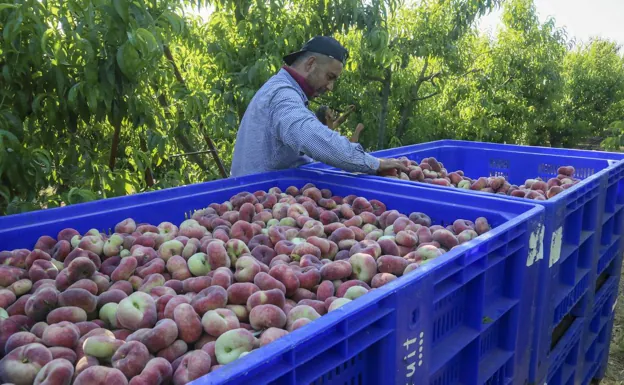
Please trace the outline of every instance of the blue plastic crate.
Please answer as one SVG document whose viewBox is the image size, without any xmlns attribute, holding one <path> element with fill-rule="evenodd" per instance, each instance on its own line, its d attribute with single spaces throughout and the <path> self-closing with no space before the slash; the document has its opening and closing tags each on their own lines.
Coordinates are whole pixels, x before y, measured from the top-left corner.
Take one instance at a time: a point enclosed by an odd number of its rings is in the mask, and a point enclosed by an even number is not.
<svg viewBox="0 0 624 385">
<path fill-rule="evenodd" d="M 495 144 L 478 142 L 444 140 L 375 152 L 374 156 L 390 158 L 406 157 L 419 162 L 425 157 L 436 157 L 450 171 L 463 170 L 466 175 L 474 178 L 482 176 L 503 176 L 512 183 L 522 184 L 526 179 L 540 177 L 545 179 L 556 176 L 558 167 L 568 165 L 575 166 L 577 176 L 582 182 L 547 201 L 532 201 L 546 208 L 546 216 L 544 240 L 544 261 L 535 265 L 539 270 L 539 284 L 537 300 L 538 315 L 536 319 L 531 366 L 530 383 L 539 383 L 547 377 L 551 366 L 561 361 L 564 350 L 556 348 L 557 343 L 573 324 L 567 319 L 582 317 L 593 300 L 593 289 L 597 278 L 609 262 L 610 253 L 623 235 L 624 219 L 624 154 L 577 150 Z M 363 175 L 364 180 L 390 180 L 397 184 L 417 185 L 439 190 L 454 190 L 470 195 L 494 196 L 516 202 L 526 199 L 375 176 Z M 349 174 L 320 163 L 314 163 L 303 168 L 324 170 L 342 175 Z"/>
<path fill-rule="evenodd" d="M 394 184 L 326 174 L 313 171 L 292 170 L 223 180 L 195 185 L 188 189 L 174 189 L 153 194 L 147 199 L 139 195 L 65 207 L 0 218 L 0 249 L 29 248 L 43 234 L 53 235 L 67 226 L 84 232 L 94 227 L 106 230 L 128 216 L 140 222 L 183 221 L 185 213 L 214 202 L 222 202 L 241 191 L 266 190 L 275 186 L 284 189 L 292 184 L 300 187 L 309 182 L 340 195 L 354 194 L 383 201 L 388 208 L 405 212 L 422 211 L 430 214 L 434 222 L 444 224 L 459 218 L 485 216 L 495 228 L 491 231 L 425 265 L 420 269 L 356 300 L 304 327 L 194 382 L 198 384 L 335 384 L 428 383 L 434 385 L 448 385 L 458 383 L 483 384 L 524 384 L 529 374 L 517 365 L 518 358 L 529 350 L 529 325 L 535 312 L 533 300 L 536 281 L 525 264 L 543 251 L 536 236 L 543 227 L 543 208 L 528 202 L 511 203 L 501 200 Z"/>
<path fill-rule="evenodd" d="M 611 337 L 621 275 L 623 246 L 622 242 L 618 242 L 619 247 L 610 250 L 604 259 L 610 258 L 609 264 L 598 277 L 596 283 L 595 292 L 591 308 L 587 314 L 584 339 L 582 372 L 579 373 L 578 382 L 584 384 L 588 384 L 594 379 L 598 380 L 603 378 L 607 367 Z"/>
</svg>

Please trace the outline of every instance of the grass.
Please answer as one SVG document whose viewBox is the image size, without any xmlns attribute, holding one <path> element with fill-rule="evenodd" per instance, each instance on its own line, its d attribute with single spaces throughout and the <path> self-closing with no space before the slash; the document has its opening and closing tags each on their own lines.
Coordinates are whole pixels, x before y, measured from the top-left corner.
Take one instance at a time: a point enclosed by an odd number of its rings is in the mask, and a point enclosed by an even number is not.
<svg viewBox="0 0 624 385">
<path fill-rule="evenodd" d="M 606 375 L 600 385 L 624 385 L 624 272 L 623 272 L 619 288 L 619 294 L 611 342 L 609 361 Z"/>
</svg>

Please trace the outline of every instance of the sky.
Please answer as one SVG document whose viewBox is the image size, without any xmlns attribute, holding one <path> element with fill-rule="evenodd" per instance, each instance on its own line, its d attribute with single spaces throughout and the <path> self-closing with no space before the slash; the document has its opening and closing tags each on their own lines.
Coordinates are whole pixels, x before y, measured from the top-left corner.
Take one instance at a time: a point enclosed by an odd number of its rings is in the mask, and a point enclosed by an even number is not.
<svg viewBox="0 0 624 385">
<path fill-rule="evenodd" d="M 624 15 L 624 0 L 534 0 L 541 21 L 543 22 L 549 17 L 554 17 L 557 27 L 565 27 L 569 39 L 574 38 L 578 42 L 586 42 L 592 37 L 601 37 L 616 41 L 624 46 L 624 28 L 622 24 L 622 15 Z M 502 11 L 497 10 L 481 19 L 479 27 L 483 30 L 495 31 L 496 27 L 500 22 Z"/>
<path fill-rule="evenodd" d="M 586 42 L 592 37 L 600 37 L 614 40 L 624 46 L 624 27 L 622 21 L 622 15 L 624 15 L 624 0 L 534 0 L 541 22 L 545 21 L 549 17 L 554 17 L 558 27 L 566 27 L 569 39 L 573 38 L 578 42 Z M 502 11 L 496 10 L 480 20 L 479 27 L 485 31 L 489 30 L 494 32 L 501 19 Z M 210 10 L 202 9 L 199 14 L 206 20 L 209 16 Z"/>
</svg>

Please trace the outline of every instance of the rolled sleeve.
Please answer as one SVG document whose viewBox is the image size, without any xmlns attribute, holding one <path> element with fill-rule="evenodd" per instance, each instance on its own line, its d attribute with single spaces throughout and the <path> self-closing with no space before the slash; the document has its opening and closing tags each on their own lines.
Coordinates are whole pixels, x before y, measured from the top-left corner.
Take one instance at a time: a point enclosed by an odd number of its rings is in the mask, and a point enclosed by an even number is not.
<svg viewBox="0 0 624 385">
<path fill-rule="evenodd" d="M 349 172 L 375 173 L 379 167 L 379 160 L 365 152 L 359 143 L 352 143 L 345 137 L 323 125 L 305 106 L 301 101 L 301 97 L 293 90 L 285 87 L 277 91 L 271 102 L 271 121 L 278 139 L 293 150 L 303 153 L 316 160 Z"/>
</svg>

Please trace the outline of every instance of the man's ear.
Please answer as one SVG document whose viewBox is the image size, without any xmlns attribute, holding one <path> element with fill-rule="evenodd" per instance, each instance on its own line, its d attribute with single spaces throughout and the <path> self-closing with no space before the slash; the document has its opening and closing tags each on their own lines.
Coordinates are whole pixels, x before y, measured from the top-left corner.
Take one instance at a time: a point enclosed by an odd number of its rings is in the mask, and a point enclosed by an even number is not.
<svg viewBox="0 0 624 385">
<path fill-rule="evenodd" d="M 309 56 L 305 62 L 305 67 L 306 72 L 310 72 L 314 69 L 317 64 L 317 58 L 314 56 Z"/>
</svg>

